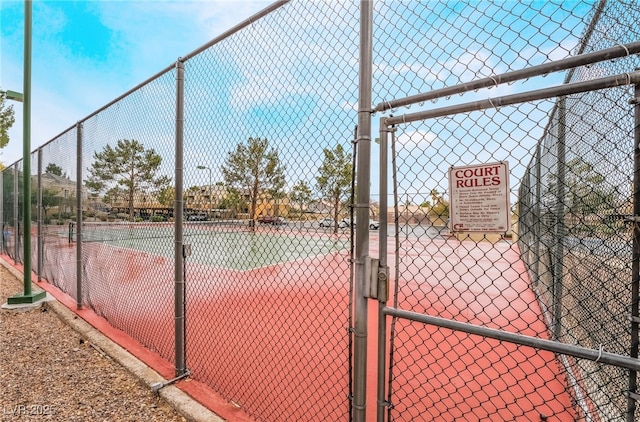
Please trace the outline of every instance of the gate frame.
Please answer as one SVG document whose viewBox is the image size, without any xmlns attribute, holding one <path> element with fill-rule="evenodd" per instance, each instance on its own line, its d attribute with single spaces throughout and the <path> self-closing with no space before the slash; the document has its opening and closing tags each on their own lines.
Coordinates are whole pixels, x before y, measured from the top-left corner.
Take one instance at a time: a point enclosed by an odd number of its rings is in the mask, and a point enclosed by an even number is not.
<svg viewBox="0 0 640 422">
<path fill-rule="evenodd" d="M 380 117 L 380 194 L 381 204 L 387 201 L 387 166 L 388 134 L 392 134 L 392 158 L 395 171 L 394 134 L 397 125 L 450 115 L 558 97 L 561 103 L 567 95 L 627 85 L 635 85 L 635 97 L 628 102 L 634 106 L 635 125 L 634 130 L 634 207 L 633 251 L 631 321 L 632 327 L 630 356 L 626 356 L 540 338 L 418 313 L 387 306 L 387 298 L 379 298 L 377 413 L 377 422 L 384 422 L 386 412 L 390 417 L 391 404 L 391 373 L 393 366 L 393 349 L 389 356 L 389 385 L 385 398 L 386 368 L 386 316 L 401 318 L 534 348 L 621 367 L 629 370 L 629 390 L 627 394 L 627 422 L 633 422 L 637 401 L 640 397 L 637 391 L 637 373 L 640 369 L 640 362 L 637 358 L 639 345 L 638 335 L 640 292 L 640 220 L 640 69 L 633 72 L 583 82 L 567 83 L 559 86 L 510 95 L 392 117 Z M 640 52 L 640 42 L 635 42 L 515 71 L 404 98 L 378 104 L 373 112 L 383 111 L 440 98 L 523 79 L 631 55 Z M 383 271 L 387 261 L 386 230 L 385 236 L 379 235 L 380 265 L 378 272 Z M 388 217 L 385 212 L 380 219 L 381 228 L 386 227 Z M 396 186 L 394 182 L 394 196 L 397 200 Z M 398 268 L 396 264 L 396 287 L 398 278 Z M 392 328 L 390 342 L 394 339 Z"/>
</svg>

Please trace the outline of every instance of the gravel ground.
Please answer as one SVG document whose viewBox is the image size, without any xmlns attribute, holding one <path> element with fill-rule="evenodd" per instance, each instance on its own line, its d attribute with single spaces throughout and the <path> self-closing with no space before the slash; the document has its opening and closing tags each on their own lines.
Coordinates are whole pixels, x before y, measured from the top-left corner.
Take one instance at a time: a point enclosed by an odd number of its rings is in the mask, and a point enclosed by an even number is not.
<svg viewBox="0 0 640 422">
<path fill-rule="evenodd" d="M 46 303 L 39 307 L 28 311 L 21 311 L 0 309 L 0 416 L 2 421 L 39 421 L 43 420 L 68 421 L 187 421 L 177 411 L 119 364 L 97 349 L 58 317 Z M 5 303 L 8 297 L 22 292 L 22 282 L 0 265 L 0 303 Z"/>
</svg>

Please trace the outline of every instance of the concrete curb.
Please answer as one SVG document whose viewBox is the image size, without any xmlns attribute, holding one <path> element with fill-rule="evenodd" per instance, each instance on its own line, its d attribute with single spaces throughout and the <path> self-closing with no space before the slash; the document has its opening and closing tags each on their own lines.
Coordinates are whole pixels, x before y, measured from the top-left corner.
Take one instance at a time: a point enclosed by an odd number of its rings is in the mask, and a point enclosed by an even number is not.
<svg viewBox="0 0 640 422">
<path fill-rule="evenodd" d="M 55 299 L 51 300 L 49 295 L 46 306 L 54 312 L 64 322 L 89 341 L 92 346 L 121 365 L 151 390 L 154 384 L 165 383 L 167 380 L 119 345 L 111 340 Z M 174 385 L 168 385 L 157 391 L 160 396 L 190 422 L 226 422 L 224 420 L 199 403 Z M 1 264 L 6 268 L 18 279 L 22 279 L 23 274 L 0 259 Z"/>
</svg>

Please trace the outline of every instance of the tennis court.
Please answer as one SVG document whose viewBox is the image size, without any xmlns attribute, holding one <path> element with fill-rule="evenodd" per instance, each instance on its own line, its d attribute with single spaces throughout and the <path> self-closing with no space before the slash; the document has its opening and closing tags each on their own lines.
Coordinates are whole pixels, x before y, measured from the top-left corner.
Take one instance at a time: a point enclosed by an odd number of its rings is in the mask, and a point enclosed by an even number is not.
<svg viewBox="0 0 640 422">
<path fill-rule="evenodd" d="M 192 245 L 192 255 L 185 260 L 187 327 L 187 364 L 192 375 L 244 408 L 243 398 L 251 402 L 251 412 L 270 415 L 271 420 L 343 419 L 348 411 L 347 401 L 329 409 L 322 397 L 331 396 L 333 389 L 348 391 L 348 307 L 350 263 L 348 232 L 335 236 L 326 231 L 260 228 L 254 233 L 236 225 L 193 223 L 185 226 L 184 242 Z M 437 398 L 436 389 L 456 385 L 445 401 L 423 400 L 412 409 L 396 410 L 414 420 L 443 420 L 459 418 L 478 421 L 497 413 L 535 418 L 541 414 L 556 415 L 562 422 L 575 419 L 565 380 L 553 354 L 433 327 L 421 330 L 418 323 L 410 323 L 399 328 L 396 341 L 418 345 L 404 360 L 398 359 L 397 368 L 409 371 L 409 364 L 432 376 L 417 383 L 415 379 L 395 387 L 395 395 Z M 402 280 L 399 298 L 425 313 L 482 324 L 528 335 L 538 335 L 546 330 L 540 314 L 532 304 L 535 298 L 515 244 L 462 244 L 454 239 L 424 237 L 421 248 L 412 252 L 405 276 L 411 274 L 411 279 Z M 83 232 L 89 301 L 97 313 L 170 361 L 172 357 L 174 320 L 173 227 L 166 224 L 87 225 Z M 370 348 L 368 362 L 368 404 L 375 406 L 376 348 Z M 369 308 L 369 336 L 375 342 L 377 319 L 374 308 Z M 285 395 L 291 403 L 272 415 L 270 405 Z M 372 234 L 371 255 L 377 255 L 377 233 Z M 58 251 L 73 256 L 76 248 L 62 247 Z M 445 362 L 466 362 L 464 366 L 440 366 Z M 436 284 L 420 267 L 438 275 Z M 229 368 L 247 368 L 244 372 L 229 374 Z M 316 297 L 324 297 L 323 306 L 314 305 Z M 57 233 L 59 240 L 69 236 L 64 230 Z M 462 247 L 464 253 L 455 258 L 455 250 Z M 424 299 L 416 301 L 416 291 L 421 291 Z M 373 420 L 373 408 L 367 414 Z M 115 267 L 111 262 L 126 263 Z"/>
<path fill-rule="evenodd" d="M 269 420 L 305 420 L 316 419 L 343 420 L 349 411 L 347 400 L 333 401 L 329 407 L 325 400 L 335 395 L 335 389 L 348 392 L 349 370 L 348 332 L 350 279 L 349 231 L 342 231 L 336 235 L 315 225 L 286 227 L 258 226 L 253 233 L 246 224 L 223 222 L 192 222 L 184 224 L 184 243 L 191 245 L 191 254 L 184 260 L 187 365 L 194 378 L 204 382 L 224 397 L 233 397 L 236 404 L 252 413 L 269 414 Z M 174 356 L 174 227 L 164 223 L 96 223 L 83 225 L 83 301 L 98 314 L 170 362 Z M 68 228 L 62 227 L 47 231 L 45 253 L 50 267 L 55 262 L 73 262 L 76 253 L 75 242 L 69 243 Z M 273 412 L 271 403 L 281 402 L 284 396 L 291 397 L 287 412 Z M 74 285 L 65 285 L 61 290 L 74 291 Z M 311 377 L 302 367 L 313 371 Z"/>
<path fill-rule="evenodd" d="M 310 229 L 305 233 L 298 230 L 279 230 L 271 228 L 260 228 L 253 232 L 249 230 L 246 222 L 228 221 L 218 222 L 195 222 L 184 224 L 183 243 L 191 246 L 192 255 L 187 258 L 192 263 L 243 271 L 326 254 L 348 249 L 350 240 L 345 236 L 335 236 L 327 237 L 323 231 L 319 233 L 317 229 Z M 174 252 L 174 226 L 168 223 L 128 223 L 91 223 L 83 225 L 82 238 L 84 243 L 100 243 L 118 248 L 124 248 L 172 259 Z M 70 237 L 67 229 L 61 229 L 54 232 L 57 237 L 68 237 L 73 240 L 77 237 L 73 230 Z"/>
</svg>

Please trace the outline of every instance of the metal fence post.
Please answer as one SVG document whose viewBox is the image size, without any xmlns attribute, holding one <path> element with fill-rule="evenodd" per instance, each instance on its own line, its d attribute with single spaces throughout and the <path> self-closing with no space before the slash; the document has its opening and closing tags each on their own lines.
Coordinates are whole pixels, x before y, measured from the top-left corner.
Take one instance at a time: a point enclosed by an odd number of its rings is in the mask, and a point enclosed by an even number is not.
<svg viewBox="0 0 640 422">
<path fill-rule="evenodd" d="M 388 203 L 388 139 L 389 129 L 384 122 L 384 119 L 380 119 L 380 179 L 379 191 L 380 195 L 379 202 L 380 208 L 379 225 L 379 265 L 381 269 L 385 269 L 388 278 L 388 272 L 386 269 L 388 265 L 387 258 L 387 253 L 388 217 L 387 213 Z M 386 296 L 382 301 L 379 297 L 378 306 L 378 369 L 377 392 L 377 422 L 384 422 L 385 408 L 388 404 L 385 398 L 386 346 L 386 317 L 383 311 L 386 306 Z"/>
<path fill-rule="evenodd" d="M 23 182 L 22 192 L 23 202 L 22 206 L 23 210 L 22 220 L 23 224 L 23 267 L 24 289 L 23 295 L 29 303 L 38 300 L 32 297 L 31 272 L 31 199 L 31 151 L 30 149 L 31 127 L 31 45 L 32 9 L 31 0 L 25 0 L 25 17 L 24 68 L 23 93 L 24 97 L 23 106 Z"/>
<path fill-rule="evenodd" d="M 83 179 L 82 163 L 83 123 L 78 122 L 76 126 L 76 141 L 77 145 L 76 174 L 77 172 L 76 183 L 76 303 L 77 309 L 82 309 L 83 304 L 82 291 L 83 274 L 82 265 L 82 224 L 83 220 L 82 211 L 82 177 Z"/>
<path fill-rule="evenodd" d="M 5 234 L 6 226 L 5 228 L 6 221 L 4 213 L 4 198 L 5 200 L 4 191 L 4 172 L 7 168 L 2 168 L 4 169 L 0 169 L 0 221 L 2 232 L 2 248 L 0 249 L 0 253 L 3 254 L 8 253 L 5 249 L 5 243 L 6 241 L 4 232 Z"/>
<path fill-rule="evenodd" d="M 20 237 L 19 218 L 19 176 L 17 163 L 14 167 L 14 190 L 13 194 L 14 200 L 14 262 L 18 262 L 19 241 Z"/>
<path fill-rule="evenodd" d="M 532 222 L 533 228 L 532 232 L 534 241 L 534 258 L 533 285 L 538 286 L 540 277 L 539 276 L 540 258 L 541 260 L 540 248 L 540 244 L 542 236 L 541 206 L 540 205 L 542 200 L 541 193 L 541 187 L 542 183 L 541 178 L 541 149 L 540 142 L 537 143 L 535 158 L 535 184 L 536 182 L 534 209 L 533 215 L 534 217 Z"/>
<path fill-rule="evenodd" d="M 176 100 L 175 177 L 174 221 L 175 251 L 174 249 L 175 264 L 174 268 L 175 276 L 175 376 L 180 376 L 186 374 L 185 340 L 185 292 L 184 269 L 183 222 L 183 180 L 184 160 L 183 156 L 184 138 L 184 64 L 181 58 L 176 63 Z"/>
<path fill-rule="evenodd" d="M 369 218 L 370 184 L 371 111 L 372 107 L 372 34 L 373 12 L 372 0 L 361 0 L 360 5 L 359 91 L 358 126 L 358 161 L 356 219 L 361 222 L 367 222 Z M 367 349 L 368 300 L 365 296 L 366 263 L 369 247 L 369 233 L 368 224 L 356 224 L 355 261 L 355 289 L 354 378 L 353 417 L 355 422 L 364 422 L 366 417 L 366 385 Z"/>
<path fill-rule="evenodd" d="M 31 233 L 31 154 L 30 148 L 31 130 L 31 54 L 32 38 L 31 34 L 32 22 L 32 0 L 25 0 L 24 5 L 25 16 L 24 49 L 23 108 L 23 190 L 22 194 L 23 200 L 22 206 L 23 210 L 23 280 L 24 288 L 23 293 L 12 296 L 7 299 L 8 304 L 34 303 L 46 297 L 46 292 L 41 290 L 34 292 L 32 288 Z"/>
<path fill-rule="evenodd" d="M 634 97 L 630 102 L 634 105 L 634 163 L 633 186 L 633 229 L 632 276 L 631 309 L 631 334 L 630 357 L 634 358 L 638 358 L 639 348 L 639 335 L 638 331 L 640 327 L 640 252 L 640 213 L 640 85 L 635 84 Z M 629 370 L 629 392 L 627 400 L 627 421 L 631 422 L 635 421 L 635 415 L 637 395 L 637 372 L 633 370 Z"/>
<path fill-rule="evenodd" d="M 565 208 L 566 192 L 565 188 L 566 178 L 566 147 L 565 143 L 566 129 L 566 95 L 559 99 L 558 113 L 559 117 L 558 138 L 557 167 L 558 174 L 557 179 L 556 193 L 555 216 L 555 250 L 553 256 L 553 281 L 552 286 L 554 325 L 553 329 L 554 339 L 559 341 L 562 333 L 561 323 L 562 319 L 563 272 L 564 258 L 565 217 Z"/>
<path fill-rule="evenodd" d="M 36 269 L 38 280 L 41 280 L 42 266 L 43 245 L 42 224 L 42 149 L 38 147 L 37 154 L 37 199 L 36 203 L 37 209 L 36 213 L 37 223 L 37 262 Z"/>
</svg>

